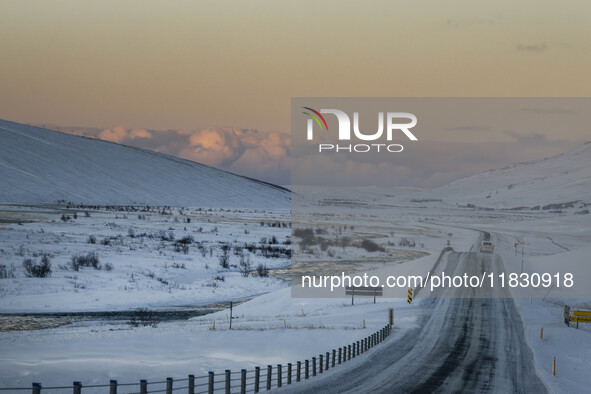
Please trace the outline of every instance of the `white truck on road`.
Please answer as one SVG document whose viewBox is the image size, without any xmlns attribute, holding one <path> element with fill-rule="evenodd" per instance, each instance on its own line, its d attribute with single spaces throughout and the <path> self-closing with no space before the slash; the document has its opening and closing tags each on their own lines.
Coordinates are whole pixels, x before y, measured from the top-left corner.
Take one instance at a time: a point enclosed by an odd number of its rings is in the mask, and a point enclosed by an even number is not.
<svg viewBox="0 0 591 394">
<path fill-rule="evenodd" d="M 480 252 L 483 253 L 493 253 L 494 251 L 494 245 L 489 241 L 483 241 L 480 246 Z"/>
</svg>

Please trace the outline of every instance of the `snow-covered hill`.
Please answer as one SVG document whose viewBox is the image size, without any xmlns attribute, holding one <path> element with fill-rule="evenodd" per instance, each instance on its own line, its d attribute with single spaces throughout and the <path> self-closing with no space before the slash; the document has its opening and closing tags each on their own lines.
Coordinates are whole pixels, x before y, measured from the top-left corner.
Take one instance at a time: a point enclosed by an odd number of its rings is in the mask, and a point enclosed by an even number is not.
<svg viewBox="0 0 591 394">
<path fill-rule="evenodd" d="M 591 203 L 591 141 L 564 154 L 535 161 L 517 163 L 498 169 L 491 170 L 456 181 L 442 187 L 418 193 L 412 196 L 414 201 L 425 202 L 432 200 L 440 200 L 444 203 L 459 204 L 473 204 L 480 207 L 509 208 L 525 207 L 536 209 L 560 209 L 568 208 L 581 209 L 586 205 L 577 202 Z"/>
<path fill-rule="evenodd" d="M 59 200 L 89 204 L 139 204 L 205 207 L 288 209 L 290 200 L 290 192 L 280 187 L 233 174 L 197 163 L 162 154 L 107 142 L 70 135 L 7 121 L 0 120 L 0 203 L 21 203 L 30 204 L 53 203 Z"/>
</svg>

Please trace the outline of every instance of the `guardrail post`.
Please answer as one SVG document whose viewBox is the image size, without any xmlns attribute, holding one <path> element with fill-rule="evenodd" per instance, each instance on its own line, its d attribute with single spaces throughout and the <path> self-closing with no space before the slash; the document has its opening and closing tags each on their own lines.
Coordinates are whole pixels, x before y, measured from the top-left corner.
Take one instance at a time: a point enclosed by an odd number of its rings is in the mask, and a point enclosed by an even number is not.
<svg viewBox="0 0 591 394">
<path fill-rule="evenodd" d="M 273 366 L 269 365 L 267 367 L 267 380 L 266 389 L 269 390 L 271 389 L 272 370 L 272 367 Z"/>
<path fill-rule="evenodd" d="M 188 394 L 195 394 L 195 376 L 191 374 L 189 375 L 188 376 Z"/>
<path fill-rule="evenodd" d="M 332 365 L 333 369 L 335 367 L 336 355 L 336 350 L 334 349 L 332 349 Z"/>
<path fill-rule="evenodd" d="M 309 360 L 306 359 L 305 362 L 305 379 L 309 379 Z"/>
<path fill-rule="evenodd" d="M 245 394 L 246 392 L 246 369 L 242 369 L 241 372 L 241 394 Z"/>
<path fill-rule="evenodd" d="M 312 376 L 316 376 L 316 357 L 312 357 Z"/>
<path fill-rule="evenodd" d="M 143 379 L 141 380 L 140 381 L 140 394 L 147 394 L 147 380 Z"/>
<path fill-rule="evenodd" d="M 173 390 L 173 378 L 171 377 L 167 377 L 166 380 L 166 394 L 172 394 Z"/>
<path fill-rule="evenodd" d="M 42 388 L 41 383 L 32 383 L 32 394 L 41 394 L 41 390 Z"/>
<path fill-rule="evenodd" d="M 231 392 L 231 370 L 227 370 L 229 369 L 225 370 L 225 392 L 226 394 L 230 394 Z"/>
<path fill-rule="evenodd" d="M 319 356 L 319 373 L 323 373 L 323 356 L 321 353 Z"/>
<path fill-rule="evenodd" d="M 277 387 L 282 387 L 282 366 L 281 364 L 277 364 Z"/>
<path fill-rule="evenodd" d="M 110 380 L 110 389 L 109 394 L 117 394 L 117 380 Z"/>
<path fill-rule="evenodd" d="M 342 349 L 340 346 L 338 349 L 338 364 L 341 364 L 342 358 Z"/>
<path fill-rule="evenodd" d="M 296 382 L 300 382 L 301 380 L 301 362 L 299 361 L 297 361 L 296 376 Z"/>
<path fill-rule="evenodd" d="M 214 372 L 210 371 L 208 373 L 208 394 L 213 394 L 214 392 L 214 380 L 215 376 Z"/>
<path fill-rule="evenodd" d="M 73 394 L 81 394 L 82 385 L 81 382 L 77 381 L 74 381 L 73 384 Z"/>
<path fill-rule="evenodd" d="M 330 353 L 328 352 L 326 352 L 325 371 L 326 370 L 330 369 L 329 368 Z"/>
<path fill-rule="evenodd" d="M 288 363 L 287 366 L 287 383 L 288 385 L 292 383 L 292 363 Z"/>
<path fill-rule="evenodd" d="M 260 388 L 260 367 L 256 366 L 258 367 L 255 367 L 255 374 L 254 391 L 256 393 L 258 393 Z"/>
</svg>

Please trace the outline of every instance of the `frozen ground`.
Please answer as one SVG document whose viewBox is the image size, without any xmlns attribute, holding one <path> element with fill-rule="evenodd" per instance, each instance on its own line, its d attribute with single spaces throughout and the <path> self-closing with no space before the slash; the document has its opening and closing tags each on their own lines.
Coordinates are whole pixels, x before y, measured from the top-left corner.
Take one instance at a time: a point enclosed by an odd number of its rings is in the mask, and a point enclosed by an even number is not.
<svg viewBox="0 0 591 394">
<path fill-rule="evenodd" d="M 5 207 L 0 213 L 15 220 L 19 213 L 21 223 L 0 224 L 0 261 L 11 277 L 0 280 L 0 312 L 102 311 L 131 309 L 141 307 L 157 308 L 179 306 L 193 306 L 228 300 L 240 300 L 285 287 L 280 280 L 256 276 L 256 267 L 261 265 L 270 269 L 288 266 L 290 259 L 290 239 L 289 216 L 284 213 L 236 210 L 208 210 L 180 208 L 153 208 L 129 213 L 130 207 L 121 207 L 114 211 L 102 209 L 87 210 L 38 207 Z M 27 277 L 22 265 L 26 258 L 39 263 L 43 255 L 47 255 L 51 262 L 52 274 L 46 278 Z M 72 256 L 97 253 L 100 268 L 81 267 L 76 271 L 72 266 Z M 250 275 L 244 278 L 241 263 L 249 264 Z M 227 268 L 220 265 L 225 253 L 227 257 Z"/>
<path fill-rule="evenodd" d="M 224 273 L 227 278 L 223 285 L 233 276 L 239 286 L 229 285 L 226 292 L 193 284 L 191 290 L 171 289 L 172 293 L 156 289 L 164 284 L 144 275 L 141 280 L 147 288 L 144 299 L 136 298 L 133 304 L 123 300 L 120 307 L 176 305 L 182 294 L 210 294 L 208 300 L 221 300 L 270 291 L 266 294 L 234 308 L 233 331 L 228 330 L 228 310 L 184 322 L 161 323 L 156 328 L 89 322 L 45 330 L 0 333 L 0 343 L 4 351 L 0 358 L 1 384 L 6 387 L 40 381 L 46 386 L 66 384 L 79 379 L 85 384 L 108 382 L 110 378 L 133 382 L 140 379 L 159 380 L 167 376 L 183 377 L 190 373 L 201 375 L 211 370 L 216 372 L 302 360 L 362 338 L 386 324 L 388 306 L 395 308 L 395 333 L 388 341 L 397 341 L 418 325 L 430 309 L 420 298 L 411 305 L 400 299 L 379 299 L 375 305 L 368 299 L 358 299 L 355 306 L 350 306 L 350 299 L 291 299 L 291 292 L 282 281 L 254 277 L 244 278 L 231 270 Z M 393 273 L 405 273 L 413 264 L 421 272 L 428 271 L 448 239 L 456 251 L 467 251 L 479 238 L 482 230 L 491 232 L 507 271 L 517 270 L 521 264 L 521 254 L 515 255 L 514 241 L 525 239 L 524 265 L 527 270 L 544 270 L 552 255 L 566 264 L 569 256 L 575 266 L 580 266 L 580 259 L 591 238 L 589 216 L 543 213 L 519 215 L 462 209 L 389 208 L 374 211 L 367 222 L 357 221 L 354 231 L 365 236 L 371 233 L 373 240 L 391 250 L 373 254 L 380 263 L 375 268 L 388 267 Z M 529 305 L 529 298 L 516 299 L 516 305 L 523 320 L 525 337 L 532 350 L 538 375 L 551 391 L 564 393 L 584 387 L 591 346 L 591 331 L 588 327 L 566 328 L 562 319 L 563 298 L 536 297 L 534 293 L 533 303 Z M 74 224 L 51 223 L 53 235 L 62 224 L 73 248 L 87 249 L 82 229 L 96 231 L 99 240 L 114 233 L 108 226 L 91 224 L 97 221 L 119 221 L 126 224 L 114 231 L 123 233 L 133 223 L 137 233 L 143 232 L 141 225 L 156 229 L 176 224 L 175 233 L 184 234 L 185 223 L 174 224 L 174 217 L 159 214 L 146 220 L 127 214 L 127 219 L 114 212 L 98 212 Z M 274 230 L 280 242 L 287 238 L 290 229 L 262 226 L 260 222 L 283 221 L 273 213 L 251 212 L 209 212 L 209 217 L 228 238 L 256 242 Z M 172 260 L 189 265 L 192 259 L 202 259 L 198 246 L 193 246 L 189 255 L 175 252 L 171 244 L 164 248 L 165 256 L 149 247 L 144 251 L 146 258 L 127 268 L 115 267 L 111 273 L 124 270 L 123 278 L 153 260 L 156 277 L 169 272 L 171 282 L 195 268 L 171 269 Z M 417 260 L 389 265 L 385 262 L 389 252 L 420 249 L 431 254 Z M 205 214 L 195 213 L 191 223 L 204 229 L 194 236 L 196 241 L 216 243 L 216 235 L 210 231 Z M 306 224 L 334 231 L 348 222 L 346 217 L 334 215 L 329 218 L 316 219 Z M 20 239 L 27 250 L 33 246 L 25 242 L 27 234 L 38 233 L 42 223 L 36 222 L 21 225 L 10 225 L 10 232 L 21 229 Z M 338 262 L 338 255 L 362 257 L 371 255 L 351 246 L 331 257 Z M 209 262 L 216 268 L 197 270 L 205 276 L 219 275 L 219 266 L 215 254 Z M 75 297 L 83 291 L 95 291 L 91 286 L 76 293 L 72 284 L 71 301 L 77 310 L 86 305 L 77 301 Z M 71 271 L 57 271 L 52 279 L 66 280 Z M 397 246 L 404 237 L 415 242 L 415 248 Z M 323 260 L 330 257 L 318 246 L 312 246 L 313 251 Z M 555 378 L 550 371 L 553 356 L 557 358 L 558 372 Z M 88 269 L 89 278 L 109 274 Z M 577 299 L 575 305 L 589 308 L 586 299 Z M 140 242 L 123 235 L 126 250 L 131 242 Z M 7 242 L 4 246 L 12 245 L 11 257 L 19 243 Z M 539 340 L 539 328 L 545 326 L 544 340 Z M 101 261 L 109 261 L 109 253 L 100 253 Z M 2 299 L 12 301 L 21 299 L 9 294 Z M 71 298 L 65 296 L 60 307 L 65 307 Z M 63 254 L 64 264 L 72 253 L 68 251 Z M 357 359 L 351 366 L 359 364 L 368 355 Z M 129 299 L 130 292 L 122 292 L 122 299 Z M 160 241 L 145 241 L 149 245 L 159 245 Z M 251 256 L 271 264 L 273 260 Z M 277 258 L 277 268 L 286 263 Z M 21 276 L 16 282 L 32 280 Z M 163 257 L 169 267 L 164 269 Z"/>
</svg>

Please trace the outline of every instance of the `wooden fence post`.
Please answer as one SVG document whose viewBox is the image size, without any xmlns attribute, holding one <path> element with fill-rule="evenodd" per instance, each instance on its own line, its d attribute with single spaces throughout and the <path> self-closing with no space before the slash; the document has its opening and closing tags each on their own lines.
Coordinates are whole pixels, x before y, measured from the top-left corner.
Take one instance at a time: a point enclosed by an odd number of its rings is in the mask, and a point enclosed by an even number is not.
<svg viewBox="0 0 591 394">
<path fill-rule="evenodd" d="M 323 356 L 321 353 L 319 356 L 319 373 L 323 373 Z"/>
<path fill-rule="evenodd" d="M 277 387 L 282 387 L 282 366 L 281 364 L 277 364 Z"/>
<path fill-rule="evenodd" d="M 329 368 L 330 353 L 328 352 L 326 352 L 325 357 L 326 357 L 325 364 L 325 370 L 328 370 Z"/>
<path fill-rule="evenodd" d="M 147 380 L 143 379 L 141 380 L 140 381 L 140 394 L 147 394 Z"/>
<path fill-rule="evenodd" d="M 73 384 L 73 394 L 81 394 L 82 385 L 81 382 L 77 381 L 74 381 Z"/>
<path fill-rule="evenodd" d="M 388 316 L 389 326 L 392 327 L 394 323 L 394 310 L 393 308 L 389 308 L 388 311 Z"/>
<path fill-rule="evenodd" d="M 213 394 L 214 392 L 214 379 L 215 377 L 214 372 L 210 371 L 208 373 L 208 394 Z"/>
<path fill-rule="evenodd" d="M 312 376 L 316 376 L 316 357 L 312 357 Z"/>
<path fill-rule="evenodd" d="M 246 392 L 246 369 L 242 369 L 241 372 L 241 394 L 245 394 Z"/>
<path fill-rule="evenodd" d="M 167 377 L 166 380 L 166 394 L 172 394 L 173 390 L 173 378 L 171 377 Z"/>
<path fill-rule="evenodd" d="M 227 370 L 229 369 L 225 370 L 225 393 L 227 394 L 231 394 L 231 370 Z"/>
<path fill-rule="evenodd" d="M 195 394 L 195 377 L 193 374 L 189 374 L 191 375 L 188 375 L 188 394 Z"/>
<path fill-rule="evenodd" d="M 342 349 L 340 346 L 338 349 L 338 364 L 341 364 L 342 358 Z"/>
<path fill-rule="evenodd" d="M 41 390 L 42 388 L 41 383 L 34 383 L 36 382 L 32 383 L 32 394 L 41 394 Z"/>
<path fill-rule="evenodd" d="M 348 356 L 348 360 L 351 360 L 351 345 L 348 345 L 348 351 L 347 349 Z"/>
<path fill-rule="evenodd" d="M 256 393 L 258 393 L 260 388 L 260 367 L 256 366 L 258 367 L 255 367 L 255 374 L 254 391 Z"/>
<path fill-rule="evenodd" d="M 271 389 L 272 370 L 272 367 L 273 366 L 269 365 L 267 367 L 267 380 L 266 389 L 269 390 Z"/>
<path fill-rule="evenodd" d="M 287 383 L 288 385 L 292 383 L 292 363 L 288 363 L 287 366 Z"/>
<path fill-rule="evenodd" d="M 300 382 L 301 380 L 301 362 L 299 361 L 297 361 L 296 382 Z"/>
<path fill-rule="evenodd" d="M 109 394 L 117 394 L 117 380 L 110 380 L 110 389 Z"/>
<path fill-rule="evenodd" d="M 332 365 L 333 369 L 335 367 L 336 355 L 336 350 L 334 349 L 332 349 Z"/>
<path fill-rule="evenodd" d="M 309 361 L 307 358 L 305 361 L 305 379 L 309 379 Z"/>
</svg>

